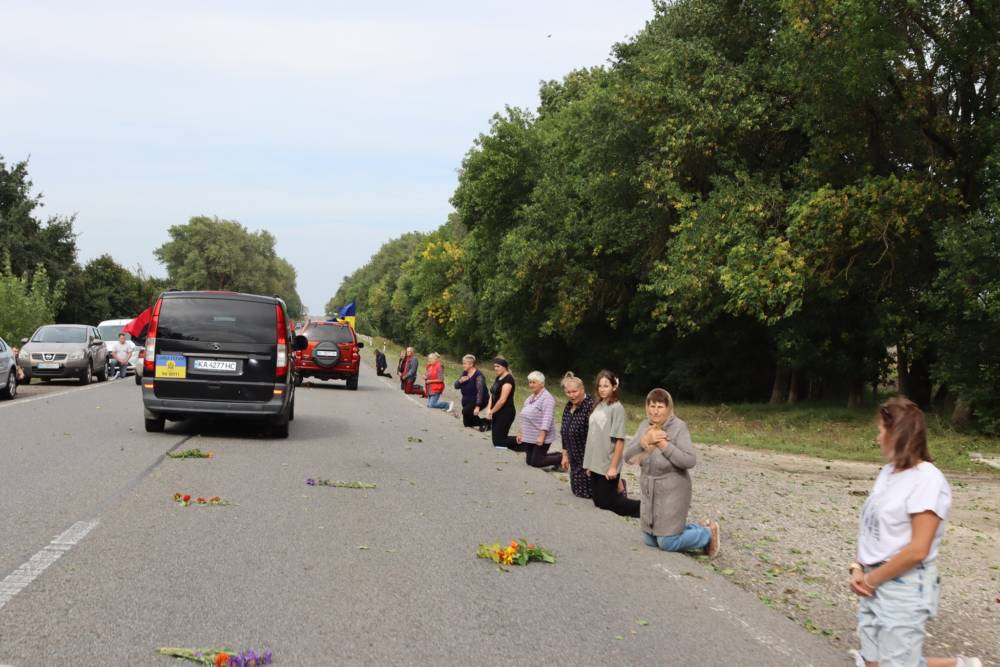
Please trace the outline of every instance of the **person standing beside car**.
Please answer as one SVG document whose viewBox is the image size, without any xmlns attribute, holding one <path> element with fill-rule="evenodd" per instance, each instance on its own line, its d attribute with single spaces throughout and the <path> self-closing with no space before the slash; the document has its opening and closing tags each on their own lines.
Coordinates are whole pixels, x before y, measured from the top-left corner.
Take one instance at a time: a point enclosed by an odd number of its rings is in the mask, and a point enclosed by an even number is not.
<svg viewBox="0 0 1000 667">
<path fill-rule="evenodd" d="M 461 394 L 461 400 L 463 420 L 463 426 L 468 427 L 479 428 L 481 432 L 485 429 L 485 420 L 480 417 L 480 413 L 488 406 L 489 397 L 485 384 L 485 376 L 475 367 L 476 359 L 475 355 L 467 354 L 462 358 L 463 371 L 454 384 L 455 389 L 459 390 Z"/>
<path fill-rule="evenodd" d="M 129 361 L 136 346 L 131 341 L 127 340 L 125 332 L 119 332 L 117 341 L 111 345 L 113 375 L 123 379 L 127 376 L 127 370 L 129 366 Z"/>
</svg>

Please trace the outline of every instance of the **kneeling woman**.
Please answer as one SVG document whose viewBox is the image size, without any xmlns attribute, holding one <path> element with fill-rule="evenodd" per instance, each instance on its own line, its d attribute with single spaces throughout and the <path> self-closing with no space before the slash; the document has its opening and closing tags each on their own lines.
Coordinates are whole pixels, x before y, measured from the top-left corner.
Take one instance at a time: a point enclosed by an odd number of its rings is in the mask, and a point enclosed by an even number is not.
<svg viewBox="0 0 1000 667">
<path fill-rule="evenodd" d="M 650 391 L 646 398 L 647 419 L 640 423 L 634 436 L 624 454 L 625 461 L 641 465 L 640 485 L 641 493 L 640 522 L 646 544 L 668 551 L 685 551 L 704 550 L 711 558 L 717 554 L 719 547 L 719 525 L 714 521 L 704 525 L 686 523 L 691 501 L 691 482 L 688 470 L 696 465 L 697 458 L 686 423 L 673 414 L 673 399 L 666 390 L 658 388 Z"/>
</svg>

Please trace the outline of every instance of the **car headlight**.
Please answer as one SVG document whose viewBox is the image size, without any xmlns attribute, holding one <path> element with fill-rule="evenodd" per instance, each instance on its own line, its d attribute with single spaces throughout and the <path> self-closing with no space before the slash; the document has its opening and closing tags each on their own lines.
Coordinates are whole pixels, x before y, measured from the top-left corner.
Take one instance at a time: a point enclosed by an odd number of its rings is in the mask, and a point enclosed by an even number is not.
<svg viewBox="0 0 1000 667">
<path fill-rule="evenodd" d="M 75 351 L 68 354 L 67 360 L 71 361 L 78 361 L 84 358 L 84 351 Z"/>
<path fill-rule="evenodd" d="M 21 349 L 18 354 L 18 359 L 24 361 L 28 361 L 30 358 L 30 352 L 26 349 Z"/>
</svg>

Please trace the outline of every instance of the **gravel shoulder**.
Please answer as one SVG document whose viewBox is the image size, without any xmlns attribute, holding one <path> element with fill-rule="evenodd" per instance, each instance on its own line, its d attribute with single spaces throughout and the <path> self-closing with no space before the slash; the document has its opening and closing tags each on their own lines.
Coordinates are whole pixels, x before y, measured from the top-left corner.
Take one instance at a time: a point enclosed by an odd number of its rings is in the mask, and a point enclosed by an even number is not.
<svg viewBox="0 0 1000 667">
<path fill-rule="evenodd" d="M 723 528 L 723 550 L 711 566 L 811 632 L 825 636 L 835 645 L 845 649 L 856 647 L 855 623 L 856 597 L 847 588 L 847 565 L 853 560 L 859 511 L 880 467 L 870 464 L 834 461 L 725 446 L 699 445 L 700 462 L 692 472 L 694 489 L 691 519 L 716 518 Z M 957 653 L 980 656 L 986 664 L 1000 664 L 1000 522 L 1000 479 L 993 475 L 947 473 L 953 492 L 952 516 L 937 559 L 943 584 L 938 617 L 929 623 L 925 654 L 950 655 Z M 630 465 L 625 472 L 631 495 L 638 496 L 638 468 Z"/>
</svg>

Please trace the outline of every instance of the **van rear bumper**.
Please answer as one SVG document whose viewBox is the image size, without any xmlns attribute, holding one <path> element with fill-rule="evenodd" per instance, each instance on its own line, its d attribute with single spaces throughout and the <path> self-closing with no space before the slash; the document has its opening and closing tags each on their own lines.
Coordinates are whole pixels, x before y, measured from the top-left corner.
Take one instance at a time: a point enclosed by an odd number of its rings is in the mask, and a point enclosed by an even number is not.
<svg viewBox="0 0 1000 667">
<path fill-rule="evenodd" d="M 285 410 L 293 390 L 281 385 L 274 388 L 282 390 L 282 395 L 274 395 L 272 399 L 266 402 L 254 401 L 223 401 L 164 398 L 155 397 L 154 389 L 143 387 L 143 405 L 146 411 L 156 416 L 171 417 L 179 417 L 198 415 L 218 415 L 267 418 L 282 414 Z"/>
</svg>

